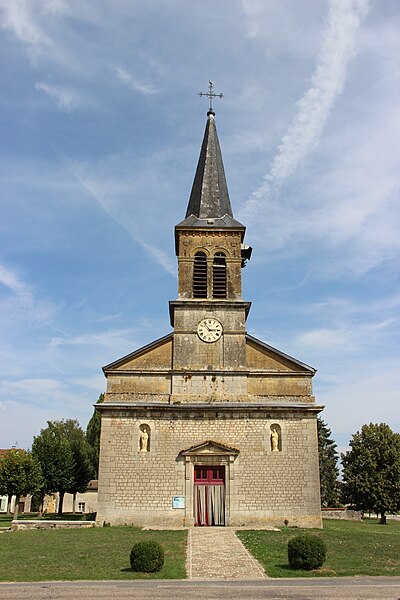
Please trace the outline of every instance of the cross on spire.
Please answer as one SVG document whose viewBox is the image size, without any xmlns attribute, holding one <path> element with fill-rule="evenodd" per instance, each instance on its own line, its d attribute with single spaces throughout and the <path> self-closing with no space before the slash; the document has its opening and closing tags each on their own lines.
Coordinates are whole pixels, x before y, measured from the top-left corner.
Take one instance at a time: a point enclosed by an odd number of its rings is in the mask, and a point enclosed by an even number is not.
<svg viewBox="0 0 400 600">
<path fill-rule="evenodd" d="M 201 97 L 206 95 L 210 100 L 210 106 L 207 115 L 214 114 L 212 103 L 213 99 L 214 98 L 218 97 L 222 99 L 224 95 L 223 94 L 223 93 L 218 94 L 214 93 L 214 82 L 210 80 L 209 83 L 209 91 L 207 92 L 201 92 L 197 94 Z"/>
</svg>

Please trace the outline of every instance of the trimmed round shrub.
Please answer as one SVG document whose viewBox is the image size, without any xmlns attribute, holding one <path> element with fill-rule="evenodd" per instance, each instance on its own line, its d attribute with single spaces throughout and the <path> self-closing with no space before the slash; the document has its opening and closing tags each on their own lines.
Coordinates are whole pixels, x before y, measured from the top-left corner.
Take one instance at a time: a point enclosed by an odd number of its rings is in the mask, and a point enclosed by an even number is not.
<svg viewBox="0 0 400 600">
<path fill-rule="evenodd" d="M 288 560 L 291 567 L 295 569 L 312 570 L 322 566 L 326 557 L 326 546 L 323 540 L 316 536 L 304 534 L 302 534 L 291 539 L 288 543 Z"/>
<path fill-rule="evenodd" d="M 151 572 L 159 571 L 162 567 L 164 563 L 164 551 L 161 545 L 155 541 L 143 541 L 135 544 L 132 548 L 130 555 L 130 563 L 133 571 L 150 573 Z"/>
</svg>

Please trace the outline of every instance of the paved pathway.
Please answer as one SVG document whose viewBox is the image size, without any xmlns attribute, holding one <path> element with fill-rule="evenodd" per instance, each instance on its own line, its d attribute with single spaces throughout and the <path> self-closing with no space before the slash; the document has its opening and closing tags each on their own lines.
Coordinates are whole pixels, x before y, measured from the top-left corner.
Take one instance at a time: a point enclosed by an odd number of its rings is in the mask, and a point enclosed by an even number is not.
<svg viewBox="0 0 400 600">
<path fill-rule="evenodd" d="M 200 580 L 235 579 L 247 580 L 264 579 L 266 576 L 263 569 L 242 544 L 235 534 L 235 530 L 227 527 L 199 527 L 197 528 L 189 528 L 188 535 L 187 568 L 188 579 Z"/>
</svg>

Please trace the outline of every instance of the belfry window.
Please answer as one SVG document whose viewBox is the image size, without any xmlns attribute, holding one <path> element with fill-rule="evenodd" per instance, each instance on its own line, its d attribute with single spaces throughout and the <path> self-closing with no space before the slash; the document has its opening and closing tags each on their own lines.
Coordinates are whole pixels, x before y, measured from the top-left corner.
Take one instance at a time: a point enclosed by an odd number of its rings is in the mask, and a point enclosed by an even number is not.
<svg viewBox="0 0 400 600">
<path fill-rule="evenodd" d="M 205 253 L 201 252 L 196 253 L 194 258 L 193 277 L 193 298 L 207 298 L 207 259 Z"/>
<path fill-rule="evenodd" d="M 226 260 L 226 256 L 220 252 L 215 254 L 213 264 L 212 292 L 213 298 L 227 298 L 227 283 Z"/>
</svg>

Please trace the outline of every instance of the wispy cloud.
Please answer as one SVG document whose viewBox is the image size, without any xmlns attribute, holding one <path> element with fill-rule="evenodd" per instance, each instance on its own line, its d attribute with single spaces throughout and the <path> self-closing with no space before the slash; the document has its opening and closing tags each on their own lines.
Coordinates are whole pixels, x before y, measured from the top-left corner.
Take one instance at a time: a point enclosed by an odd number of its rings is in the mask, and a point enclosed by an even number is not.
<svg viewBox="0 0 400 600">
<path fill-rule="evenodd" d="M 378 322 L 353 325 L 348 325 L 330 329 L 326 328 L 316 329 L 305 332 L 298 335 L 296 341 L 299 347 L 304 348 L 318 348 L 318 353 L 327 351 L 331 354 L 335 354 L 339 351 L 353 354 L 356 348 L 360 350 L 363 346 L 365 350 L 370 345 L 372 336 L 376 336 L 380 330 L 388 330 L 395 322 L 394 318 Z"/>
<path fill-rule="evenodd" d="M 245 220 L 259 215 L 261 207 L 265 204 L 266 198 L 278 192 L 282 184 L 294 171 L 309 152 L 314 148 L 317 143 L 335 100 L 343 89 L 350 60 L 354 54 L 356 32 L 368 9 L 367 0 L 331 0 L 324 40 L 311 81 L 311 85 L 297 104 L 298 111 L 283 138 L 268 173 L 264 176 L 262 184 L 254 191 L 240 213 L 239 218 Z"/>
<path fill-rule="evenodd" d="M 354 361 L 344 362 L 340 370 L 336 366 L 332 368 L 327 363 L 317 376 L 318 400 L 327 406 L 322 416 L 330 422 L 334 414 L 335 427 L 337 431 L 352 433 L 359 429 L 366 422 L 387 422 L 393 429 L 398 431 L 400 424 L 398 405 L 399 399 L 400 376 L 397 357 L 393 359 L 386 358 L 381 360 L 377 357 L 373 360 L 363 361 L 363 365 L 356 365 Z"/>
<path fill-rule="evenodd" d="M 33 289 L 29 284 L 25 283 L 17 272 L 0 263 L 0 283 L 8 290 L 8 294 L 2 294 L 0 301 L 0 322 L 8 325 L 13 322 L 19 326 L 23 323 L 42 323 L 51 320 L 57 311 L 57 307 L 47 300 L 36 297 Z"/>
<path fill-rule="evenodd" d="M 71 335 L 58 336 L 51 339 L 50 344 L 50 348 L 57 348 L 61 346 L 94 346 L 98 348 L 102 347 L 116 349 L 120 349 L 127 346 L 131 347 L 134 342 L 132 341 L 135 334 L 134 330 L 125 328 L 103 331 L 98 331 L 95 333 L 84 333 L 75 336 Z"/>
<path fill-rule="evenodd" d="M 146 235 L 140 226 L 140 219 L 137 212 L 132 216 L 129 212 L 129 207 L 126 202 L 121 205 L 118 201 L 117 196 L 121 191 L 121 187 L 126 185 L 126 189 L 132 192 L 131 184 L 117 183 L 113 181 L 96 180 L 96 178 L 89 175 L 82 164 L 66 159 L 65 163 L 85 190 L 93 197 L 112 219 L 127 230 L 136 243 L 140 244 L 146 252 L 162 266 L 167 272 L 176 277 L 176 267 L 174 262 L 169 255 L 168 255 L 155 244 L 150 244 L 146 239 Z M 119 189 L 116 191 L 116 184 Z"/>
<path fill-rule="evenodd" d="M 290 308 L 298 313 L 299 311 L 310 314 L 319 314 L 331 318 L 351 318 L 355 316 L 368 317 L 381 313 L 397 315 L 400 305 L 400 295 L 397 293 L 392 295 L 384 296 L 381 298 L 373 299 L 369 298 L 368 302 L 359 298 L 353 299 L 346 297 L 334 296 L 330 296 L 315 302 L 301 306 L 292 307 Z"/>
<path fill-rule="evenodd" d="M 32 8 L 32 3 L 25 0 L 16 0 L 9 2 L 6 0 L 2 0 L 0 7 L 2 10 L 2 26 L 13 31 L 18 38 L 24 42 L 31 45 L 35 45 L 50 46 L 50 40 L 46 35 L 38 24 L 36 19 L 34 18 Z M 36 9 L 40 11 L 40 7 L 36 5 Z"/>
<path fill-rule="evenodd" d="M 8 268 L 4 265 L 0 263 L 0 283 L 6 287 L 24 304 L 31 304 L 33 299 L 31 288 L 25 283 L 21 280 L 17 273 Z"/>
<path fill-rule="evenodd" d="M 86 389 L 96 391 L 94 392 L 100 393 L 104 391 L 105 385 L 105 379 L 103 373 L 98 375 L 89 377 L 84 377 L 71 380 L 74 385 L 81 385 Z"/>
<path fill-rule="evenodd" d="M 122 68 L 119 67 L 115 69 L 115 72 L 118 80 L 130 87 L 132 89 L 136 91 L 146 95 L 151 95 L 156 94 L 160 91 L 154 85 L 146 83 L 139 81 L 137 77 Z"/>
<path fill-rule="evenodd" d="M 19 400 L 23 397 L 23 402 L 29 403 L 46 404 L 54 403 L 58 404 L 62 404 L 69 401 L 73 398 L 73 393 L 71 389 L 68 389 L 68 385 L 59 380 L 47 378 L 26 378 L 26 379 L 7 381 L 6 380 L 0 381 L 0 388 L 3 395 L 9 400 Z"/>
<path fill-rule="evenodd" d="M 39 61 L 44 58 L 50 61 L 55 62 L 64 67 L 71 65 L 71 53 L 65 50 L 59 37 L 59 33 L 54 25 L 69 11 L 67 4 L 61 0 L 14 0 L 10 2 L 6 0 L 0 0 L 0 7 L 2 11 L 1 26 L 13 32 L 16 37 L 26 45 L 28 55 L 33 65 L 37 66 Z M 73 60 L 75 67 L 79 65 L 78 61 Z"/>
<path fill-rule="evenodd" d="M 63 110 L 70 111 L 75 108 L 79 107 L 83 103 L 79 95 L 76 91 L 64 86 L 51 85 L 44 82 L 38 82 L 35 86 L 36 89 L 44 92 L 53 99 L 58 107 Z"/>
</svg>

